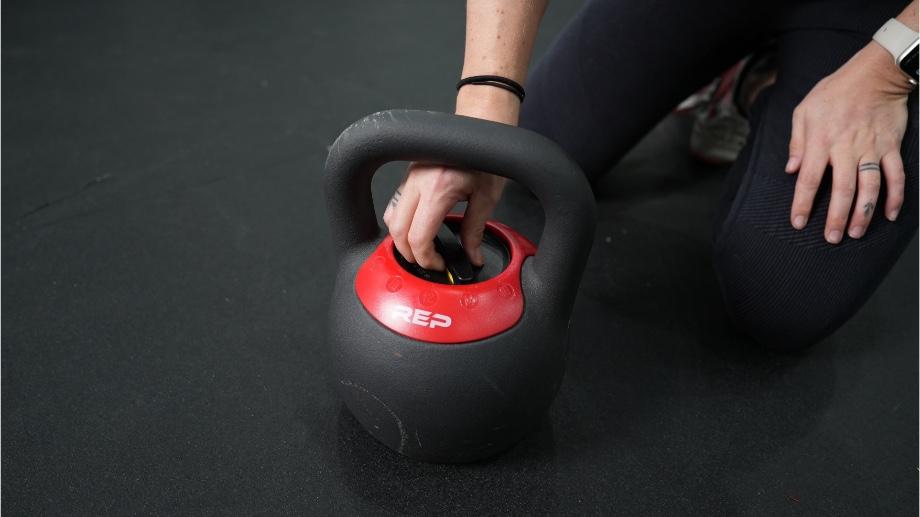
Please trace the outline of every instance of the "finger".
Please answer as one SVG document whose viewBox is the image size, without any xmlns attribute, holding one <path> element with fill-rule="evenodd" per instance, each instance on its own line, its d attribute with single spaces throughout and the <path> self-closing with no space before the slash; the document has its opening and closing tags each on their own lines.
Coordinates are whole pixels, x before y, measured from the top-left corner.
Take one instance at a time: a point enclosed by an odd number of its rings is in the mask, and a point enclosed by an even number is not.
<svg viewBox="0 0 920 517">
<path fill-rule="evenodd" d="M 409 233 L 412 223 L 420 198 L 419 192 L 412 188 L 407 187 L 403 190 L 401 195 L 397 204 L 389 206 L 384 216 L 384 220 L 388 227 L 391 236 L 398 251 L 408 262 L 412 263 L 416 262 L 415 258 L 408 240 Z"/>
<path fill-rule="evenodd" d="M 484 262 L 481 245 L 486 223 L 497 200 L 491 198 L 487 193 L 479 192 L 469 199 L 462 223 L 460 235 L 461 243 L 471 263 L 475 266 L 482 266 Z"/>
<path fill-rule="evenodd" d="M 831 195 L 824 235 L 829 243 L 836 244 L 841 241 L 846 227 L 857 186 L 857 167 L 858 161 L 852 157 L 839 154 L 831 158 L 832 171 L 833 177 Z"/>
<path fill-rule="evenodd" d="M 863 157 L 858 167 L 856 203 L 853 207 L 847 234 L 851 237 L 857 239 L 863 236 L 875 211 L 881 182 L 881 170 L 878 161 L 873 157 L 867 158 Z"/>
<path fill-rule="evenodd" d="M 887 189 L 886 193 L 885 212 L 886 217 L 891 221 L 895 221 L 902 206 L 904 199 L 905 177 L 904 167 L 902 159 L 898 151 L 892 151 L 881 158 L 881 165 L 885 178 Z"/>
<path fill-rule="evenodd" d="M 443 258 L 436 252 L 434 241 L 438 231 L 446 216 L 456 203 L 456 199 L 440 196 L 426 197 L 420 200 L 409 231 L 408 241 L 416 262 L 422 267 L 426 269 L 442 271 L 446 268 Z"/>
<path fill-rule="evenodd" d="M 799 170 L 799 166 L 802 162 L 802 156 L 804 152 L 804 145 L 805 141 L 804 126 L 800 109 L 796 108 L 793 112 L 792 131 L 789 148 L 789 159 L 785 168 L 785 172 L 790 174 Z"/>
<path fill-rule="evenodd" d="M 791 213 L 792 226 L 800 230 L 804 228 L 808 221 L 816 193 L 821 183 L 828 161 L 828 153 L 822 149 L 814 148 L 805 153 L 796 183 Z"/>
</svg>

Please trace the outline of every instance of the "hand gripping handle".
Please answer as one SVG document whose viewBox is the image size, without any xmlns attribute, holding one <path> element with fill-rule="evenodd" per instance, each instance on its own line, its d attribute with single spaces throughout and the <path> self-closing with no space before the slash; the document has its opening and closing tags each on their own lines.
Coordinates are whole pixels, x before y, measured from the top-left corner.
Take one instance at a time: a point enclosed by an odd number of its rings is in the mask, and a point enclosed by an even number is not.
<svg viewBox="0 0 920 517">
<path fill-rule="evenodd" d="M 596 223 L 596 208 L 592 192 L 579 166 L 553 142 L 534 132 L 509 125 L 473 118 L 442 113 L 404 110 L 392 110 L 373 114 L 354 123 L 340 135 L 330 150 L 326 163 L 325 182 L 325 198 L 337 254 L 340 258 L 357 247 L 380 238 L 383 230 L 378 226 L 371 193 L 371 178 L 381 166 L 392 161 L 417 161 L 491 173 L 517 181 L 536 195 L 545 211 L 545 225 L 533 265 L 540 283 L 551 289 L 569 290 L 572 297 L 577 289 L 593 240 Z"/>
</svg>

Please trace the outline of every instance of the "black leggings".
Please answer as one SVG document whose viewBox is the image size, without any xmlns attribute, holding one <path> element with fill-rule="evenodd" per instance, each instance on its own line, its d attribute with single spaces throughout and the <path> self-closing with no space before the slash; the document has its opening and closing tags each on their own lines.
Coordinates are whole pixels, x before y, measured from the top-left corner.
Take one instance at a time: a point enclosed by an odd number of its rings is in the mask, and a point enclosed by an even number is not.
<svg viewBox="0 0 920 517">
<path fill-rule="evenodd" d="M 681 101 L 744 56 L 771 40 L 777 41 L 778 82 L 761 93 L 751 110 L 751 131 L 746 145 L 729 172 L 714 223 L 714 264 L 729 314 L 740 328 L 767 346 L 788 349 L 812 345 L 833 333 L 861 307 L 882 281 L 918 230 L 918 145 L 917 92 L 910 94 L 908 124 L 901 151 L 906 173 L 905 200 L 896 222 L 889 222 L 880 209 L 862 239 L 847 238 L 837 245 L 826 243 L 823 230 L 830 198 L 830 174 L 825 174 L 808 226 L 799 232 L 788 221 L 797 176 L 785 174 L 793 110 L 818 81 L 833 72 L 869 41 L 875 30 L 906 7 L 908 2 L 823 1 L 750 2 L 662 0 L 588 0 L 529 77 L 520 126 L 540 132 L 560 144 L 579 163 L 591 181 L 599 178 Z M 884 185 L 877 206 L 884 207 Z"/>
</svg>

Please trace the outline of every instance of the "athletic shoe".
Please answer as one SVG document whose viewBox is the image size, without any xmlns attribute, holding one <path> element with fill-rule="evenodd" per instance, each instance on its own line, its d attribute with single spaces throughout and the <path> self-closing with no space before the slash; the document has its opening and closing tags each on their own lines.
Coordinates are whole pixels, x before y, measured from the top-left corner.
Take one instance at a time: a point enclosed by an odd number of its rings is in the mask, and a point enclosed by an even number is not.
<svg viewBox="0 0 920 517">
<path fill-rule="evenodd" d="M 714 81 L 712 94 L 709 100 L 695 110 L 690 142 L 690 155 L 707 163 L 720 164 L 732 163 L 737 157 L 745 143 L 750 129 L 749 122 L 740 112 L 734 102 L 739 73 L 749 58 L 746 58 L 733 66 Z"/>
<path fill-rule="evenodd" d="M 775 80 L 775 53 L 772 46 L 768 46 L 738 62 L 716 79 L 708 88 L 711 93 L 705 103 L 697 104 L 694 110 L 694 120 L 690 142 L 690 154 L 701 161 L 716 164 L 733 163 L 746 142 L 751 127 L 747 117 L 747 108 L 759 92 Z"/>
</svg>

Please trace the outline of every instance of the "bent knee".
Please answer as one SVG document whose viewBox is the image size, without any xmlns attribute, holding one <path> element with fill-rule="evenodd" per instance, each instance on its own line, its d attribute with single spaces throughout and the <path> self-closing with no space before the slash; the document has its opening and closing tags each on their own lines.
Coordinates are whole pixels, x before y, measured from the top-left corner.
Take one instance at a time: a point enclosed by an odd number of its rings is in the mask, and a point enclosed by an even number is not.
<svg viewBox="0 0 920 517">
<path fill-rule="evenodd" d="M 764 346 L 772 349 L 788 351 L 804 349 L 820 342 L 832 334 L 845 323 L 856 310 L 842 293 L 830 293 L 814 284 L 814 279 L 802 278 L 795 273 L 785 273 L 780 277 L 775 270 L 760 271 L 743 265 L 720 264 L 717 259 L 716 269 L 727 313 L 735 326 Z"/>
</svg>

